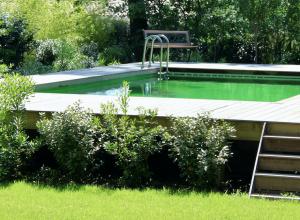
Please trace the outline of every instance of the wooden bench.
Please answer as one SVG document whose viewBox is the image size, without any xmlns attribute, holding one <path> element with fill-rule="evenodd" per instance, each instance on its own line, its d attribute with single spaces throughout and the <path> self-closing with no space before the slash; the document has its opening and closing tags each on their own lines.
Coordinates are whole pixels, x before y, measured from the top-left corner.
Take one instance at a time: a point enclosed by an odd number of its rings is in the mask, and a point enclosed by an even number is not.
<svg viewBox="0 0 300 220">
<path fill-rule="evenodd" d="M 162 34 L 167 36 L 170 42 L 169 44 L 169 48 L 178 49 L 185 49 L 189 50 L 188 58 L 188 62 L 190 60 L 191 50 L 192 49 L 198 49 L 198 46 L 190 42 L 190 38 L 189 31 L 179 31 L 159 30 L 143 30 L 144 35 L 145 39 L 147 36 L 153 35 L 157 35 Z M 164 48 L 167 48 L 167 43 L 161 43 L 157 41 L 154 44 L 154 48 L 160 48 L 162 44 L 163 49 Z M 151 44 L 150 42 L 147 46 L 147 48 L 151 48 Z"/>
</svg>

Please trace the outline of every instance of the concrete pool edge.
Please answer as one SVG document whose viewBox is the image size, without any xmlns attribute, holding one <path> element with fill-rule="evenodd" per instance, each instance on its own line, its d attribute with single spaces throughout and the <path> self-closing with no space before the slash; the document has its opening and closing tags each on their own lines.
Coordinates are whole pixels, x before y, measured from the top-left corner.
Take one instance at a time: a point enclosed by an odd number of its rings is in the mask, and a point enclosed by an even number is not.
<svg viewBox="0 0 300 220">
<path fill-rule="evenodd" d="M 81 80 L 86 82 L 90 80 L 96 79 L 100 77 L 111 75 L 141 72 L 147 73 L 148 72 L 156 72 L 160 69 L 158 63 L 152 64 L 152 67 L 146 67 L 143 69 L 141 69 L 141 63 L 131 63 L 127 64 L 123 64 L 110 66 L 98 67 L 86 69 L 75 70 L 53 73 L 38 75 L 33 75 L 31 76 L 36 85 L 40 86 L 53 84 L 54 86 L 67 83 L 77 82 Z M 183 71 L 185 70 L 190 71 L 188 70 L 207 71 L 207 70 L 214 71 L 220 70 L 231 71 L 239 71 L 241 72 L 254 71 L 262 73 L 263 72 L 271 72 L 290 73 L 294 75 L 300 75 L 300 65 L 272 65 L 246 64 L 206 63 L 186 63 L 172 62 L 169 64 L 169 68 Z"/>
<path fill-rule="evenodd" d="M 131 75 L 139 74 L 141 71 L 145 74 L 152 74 L 156 73 L 159 69 L 156 64 L 151 67 L 147 67 L 142 70 L 138 64 L 123 64 L 121 65 L 112 66 L 106 67 L 99 67 L 87 69 L 68 71 L 53 73 L 38 75 L 34 75 L 30 76 L 35 84 L 37 88 L 50 88 L 60 86 L 79 84 L 83 83 L 87 83 L 95 81 L 98 81 L 102 79 L 112 79 L 119 76 L 125 77 Z"/>
</svg>

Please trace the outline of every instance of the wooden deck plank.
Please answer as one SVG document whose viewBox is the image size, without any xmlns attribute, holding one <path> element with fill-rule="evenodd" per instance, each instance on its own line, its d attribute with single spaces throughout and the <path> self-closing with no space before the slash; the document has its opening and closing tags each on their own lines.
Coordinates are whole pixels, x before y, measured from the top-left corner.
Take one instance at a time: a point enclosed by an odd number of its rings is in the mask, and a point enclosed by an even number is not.
<svg viewBox="0 0 300 220">
<path fill-rule="evenodd" d="M 284 65 L 262 64 L 242 64 L 220 63 L 179 63 L 174 62 L 169 64 L 169 68 L 184 69 L 209 70 L 236 71 L 244 71 L 265 72 L 280 72 L 299 73 L 300 69 L 299 65 Z"/>
<path fill-rule="evenodd" d="M 219 117 L 234 118 L 236 119 L 241 118 L 245 118 L 252 117 L 252 113 L 254 110 L 254 112 L 259 110 L 262 108 L 268 108 L 268 104 L 267 103 L 257 102 L 239 102 L 232 105 L 230 106 L 225 109 L 221 109 L 218 111 L 213 112 L 214 115 L 219 115 Z M 246 116 L 242 116 L 245 115 L 246 113 Z"/>
<path fill-rule="evenodd" d="M 296 113 L 299 111 L 292 106 L 283 105 L 279 105 L 279 106 L 274 107 L 274 111 L 272 111 L 269 115 L 265 116 L 261 115 L 260 117 L 266 117 L 270 120 L 277 120 L 279 119 L 284 120 L 284 118 L 292 117 L 293 118 L 295 117 L 295 113 Z M 300 110 L 300 105 L 299 108 Z"/>
<path fill-rule="evenodd" d="M 288 122 L 292 120 L 296 123 L 300 123 L 300 104 L 298 108 L 290 107 L 284 104 L 260 102 L 230 101 L 191 99 L 162 98 L 144 97 L 130 97 L 129 114 L 137 115 L 137 112 L 136 108 L 141 106 L 150 109 L 158 109 L 158 115 L 160 116 L 167 117 L 172 115 L 176 117 L 187 116 L 196 116 L 198 113 L 211 112 L 212 117 L 217 118 L 221 118 L 227 120 L 263 121 L 269 121 Z M 96 114 L 100 114 L 100 105 L 109 102 L 116 102 L 117 97 L 113 96 L 64 94 L 58 94 L 36 93 L 26 104 L 25 106 L 28 111 L 62 111 L 69 105 L 79 100 L 81 101 L 82 105 L 92 110 Z"/>
<path fill-rule="evenodd" d="M 277 113 L 280 109 L 282 107 L 274 103 L 271 103 L 267 104 L 257 107 L 258 108 L 250 112 L 246 112 L 245 114 L 241 114 L 240 117 L 245 118 L 249 118 L 249 117 L 257 119 L 271 119 L 273 114 L 277 115 Z"/>
</svg>

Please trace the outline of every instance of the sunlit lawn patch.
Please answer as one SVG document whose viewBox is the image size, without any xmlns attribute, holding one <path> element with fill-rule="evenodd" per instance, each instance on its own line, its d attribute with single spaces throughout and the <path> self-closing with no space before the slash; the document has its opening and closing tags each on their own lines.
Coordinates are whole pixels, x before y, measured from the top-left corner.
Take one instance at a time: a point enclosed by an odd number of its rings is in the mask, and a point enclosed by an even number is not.
<svg viewBox="0 0 300 220">
<path fill-rule="evenodd" d="M 299 203 L 288 201 L 274 201 L 253 199 L 249 199 L 246 194 L 235 194 L 229 195 L 225 194 L 215 193 L 177 192 L 173 193 L 169 190 L 158 190 L 148 189 L 144 190 L 114 189 L 108 189 L 101 187 L 90 186 L 74 187 L 67 187 L 63 189 L 57 189 L 49 187 L 40 187 L 21 182 L 0 188 L 0 219 L 300 219 L 300 214 Z"/>
</svg>

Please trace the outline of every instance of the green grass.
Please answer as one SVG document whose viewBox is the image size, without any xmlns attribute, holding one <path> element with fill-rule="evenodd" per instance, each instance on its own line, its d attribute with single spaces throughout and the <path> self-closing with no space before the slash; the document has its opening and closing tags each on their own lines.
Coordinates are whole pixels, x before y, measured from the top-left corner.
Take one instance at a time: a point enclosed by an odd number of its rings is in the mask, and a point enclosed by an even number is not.
<svg viewBox="0 0 300 220">
<path fill-rule="evenodd" d="M 0 219 L 97 219 L 273 219 L 300 219 L 300 205 L 298 202 L 284 201 L 273 201 L 253 199 L 249 199 L 246 194 L 238 194 L 230 195 L 215 193 L 172 193 L 168 190 L 156 190 L 150 189 L 146 190 L 110 189 L 92 186 L 87 186 L 76 188 L 69 187 L 61 190 L 49 187 L 40 187 L 20 182 L 6 186 L 0 187 Z"/>
</svg>

